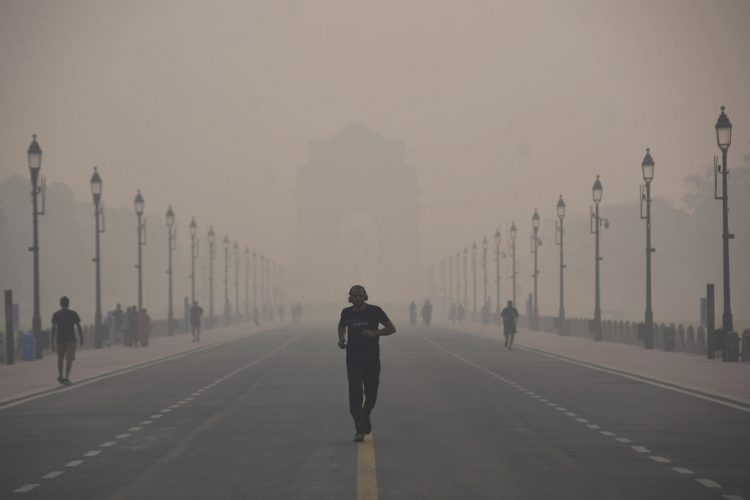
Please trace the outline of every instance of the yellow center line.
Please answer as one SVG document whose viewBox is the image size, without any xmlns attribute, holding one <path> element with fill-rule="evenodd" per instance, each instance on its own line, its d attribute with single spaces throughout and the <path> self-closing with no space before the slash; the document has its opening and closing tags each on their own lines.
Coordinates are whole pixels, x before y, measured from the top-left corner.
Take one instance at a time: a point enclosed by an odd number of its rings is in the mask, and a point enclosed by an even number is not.
<svg viewBox="0 0 750 500">
<path fill-rule="evenodd" d="M 378 500 L 378 494 L 373 435 L 371 433 L 364 441 L 357 444 L 358 451 L 357 452 L 358 459 L 357 468 L 357 500 Z"/>
</svg>

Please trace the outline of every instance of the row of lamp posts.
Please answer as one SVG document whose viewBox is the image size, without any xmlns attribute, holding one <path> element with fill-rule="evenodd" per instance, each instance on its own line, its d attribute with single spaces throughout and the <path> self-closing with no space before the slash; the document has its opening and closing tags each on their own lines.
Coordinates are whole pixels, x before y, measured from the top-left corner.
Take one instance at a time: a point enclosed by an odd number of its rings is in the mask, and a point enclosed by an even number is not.
<svg viewBox="0 0 750 500">
<path fill-rule="evenodd" d="M 41 332 L 38 217 L 45 214 L 46 187 L 44 177 L 40 176 L 42 160 L 42 150 L 34 134 L 27 152 L 27 161 L 31 179 L 33 243 L 29 250 L 33 255 L 33 299 L 32 332 L 37 337 Z M 93 201 L 95 226 L 95 255 L 92 260 L 95 265 L 95 299 L 94 344 L 95 348 L 101 348 L 103 343 L 101 296 L 101 267 L 100 234 L 105 232 L 105 223 L 102 196 L 102 180 L 96 166 L 90 180 L 90 187 Z M 146 223 L 144 217 L 145 201 L 139 189 L 133 202 L 137 221 L 137 302 L 139 311 L 143 306 L 143 275 L 142 248 L 146 243 Z M 170 204 L 165 216 L 168 233 L 168 334 L 172 336 L 174 325 L 173 288 L 173 253 L 176 248 L 176 236 L 175 215 Z M 215 258 L 215 235 L 212 227 L 208 231 L 209 249 L 209 320 L 212 327 L 215 326 L 213 296 L 213 262 Z M 193 217 L 189 226 L 191 241 L 191 303 L 195 301 L 195 262 L 198 255 L 197 224 Z M 272 299 L 272 293 L 263 287 L 271 282 L 270 269 L 272 265 L 277 274 L 279 270 L 273 262 L 261 255 L 261 290 L 264 301 Z M 225 259 L 225 324 L 230 320 L 228 287 L 229 249 L 229 240 L 226 235 L 224 239 Z M 249 281 L 251 269 L 249 248 L 245 247 L 245 311 L 250 318 L 250 286 Z M 233 246 L 235 263 L 235 311 L 239 317 L 239 245 L 236 241 Z M 253 312 L 257 311 L 257 252 L 252 252 L 253 294 Z"/>
<path fill-rule="evenodd" d="M 732 125 L 725 112 L 725 107 L 721 105 L 721 111 L 715 126 L 716 140 L 722 156 L 721 163 L 716 164 L 714 171 L 716 179 L 715 199 L 722 201 L 723 310 L 722 319 L 722 332 L 733 332 L 729 261 L 729 240 L 735 238 L 728 228 L 728 175 L 729 169 L 727 161 L 728 150 L 731 144 Z M 654 177 L 655 164 L 648 147 L 641 165 L 644 183 L 641 187 L 641 218 L 646 221 L 646 297 L 643 339 L 645 349 L 654 349 L 654 330 L 652 300 L 652 278 L 651 255 L 654 251 L 651 240 L 651 183 Z M 600 273 L 600 232 L 602 227 L 609 228 L 609 221 L 600 215 L 599 207 L 603 196 L 603 186 L 598 174 L 592 188 L 593 205 L 590 211 L 590 231 L 595 237 L 595 267 L 594 318 L 590 326 L 594 340 L 602 340 Z M 558 330 L 560 334 L 565 334 L 564 280 L 564 235 L 563 222 L 567 208 L 561 194 L 557 203 L 556 244 L 559 248 L 559 297 Z M 532 218 L 531 251 L 534 257 L 533 286 L 534 290 L 532 299 L 530 321 L 531 328 L 538 328 L 538 248 L 541 244 L 538 234 L 540 222 L 539 214 L 535 208 Z M 515 247 L 517 231 L 513 222 L 510 231 L 510 249 L 512 260 L 512 301 L 516 304 L 516 268 Z M 500 229 L 495 232 L 495 247 L 497 294 L 497 310 L 500 310 Z M 476 315 L 476 258 L 477 246 L 475 241 L 472 246 L 473 300 L 473 311 Z M 482 262 L 484 277 L 484 301 L 487 302 L 487 237 L 482 242 Z M 464 247 L 464 304 L 467 304 L 467 263 L 468 249 Z M 722 174 L 721 194 L 718 193 L 718 174 Z"/>
</svg>

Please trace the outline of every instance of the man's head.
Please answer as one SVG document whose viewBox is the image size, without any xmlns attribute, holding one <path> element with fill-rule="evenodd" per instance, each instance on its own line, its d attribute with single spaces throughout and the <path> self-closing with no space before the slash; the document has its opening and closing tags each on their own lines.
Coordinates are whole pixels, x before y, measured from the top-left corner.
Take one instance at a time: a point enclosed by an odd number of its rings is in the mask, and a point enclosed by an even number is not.
<svg viewBox="0 0 750 500">
<path fill-rule="evenodd" d="M 367 293 L 365 289 L 362 285 L 355 285 L 350 288 L 348 300 L 351 303 L 355 305 L 360 305 L 369 299 L 368 298 Z"/>
<path fill-rule="evenodd" d="M 61 297 L 59 302 L 61 307 L 67 309 L 69 306 L 69 298 L 65 296 Z"/>
<path fill-rule="evenodd" d="M 514 306 L 513 305 L 513 302 L 510 300 L 507 301 L 507 306 L 510 307 Z"/>
</svg>

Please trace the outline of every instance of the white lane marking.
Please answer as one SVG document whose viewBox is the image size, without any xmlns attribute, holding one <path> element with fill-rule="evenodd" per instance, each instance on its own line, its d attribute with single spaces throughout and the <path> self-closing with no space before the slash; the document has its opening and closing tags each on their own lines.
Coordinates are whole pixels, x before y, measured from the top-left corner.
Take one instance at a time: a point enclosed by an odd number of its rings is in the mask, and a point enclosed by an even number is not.
<svg viewBox="0 0 750 500">
<path fill-rule="evenodd" d="M 577 414 L 573 412 L 567 412 L 565 413 L 567 416 L 576 417 L 577 417 Z"/>
<path fill-rule="evenodd" d="M 162 413 L 168 413 L 172 411 L 172 409 L 171 408 L 167 408 L 160 411 Z"/>
<path fill-rule="evenodd" d="M 565 412 L 566 410 L 565 408 L 561 407 L 557 406 L 559 407 L 554 408 L 558 411 Z"/>
<path fill-rule="evenodd" d="M 671 463 L 671 460 L 667 458 L 659 456 L 650 456 L 649 458 L 653 460 L 658 463 Z"/>
<path fill-rule="evenodd" d="M 185 401 L 191 401 L 195 399 L 195 397 L 192 396 L 184 398 Z"/>
<path fill-rule="evenodd" d="M 615 436 L 615 433 L 614 433 L 610 431 L 600 431 L 601 434 L 607 436 Z"/>
<path fill-rule="evenodd" d="M 164 415 L 159 414 L 155 414 L 148 417 L 151 419 L 157 419 L 162 417 Z"/>
<path fill-rule="evenodd" d="M 549 406 L 552 407 L 556 407 L 559 406 L 555 403 L 550 402 L 546 404 Z"/>
<path fill-rule="evenodd" d="M 41 477 L 44 479 L 52 479 L 59 476 L 63 474 L 64 471 L 55 471 L 51 472 Z"/>
<path fill-rule="evenodd" d="M 590 421 L 589 420 L 585 418 L 579 417 L 577 418 L 575 418 L 575 420 L 582 423 L 586 423 Z"/>
<path fill-rule="evenodd" d="M 85 461 L 82 460 L 74 460 L 65 464 L 66 467 L 75 467 L 79 465 Z"/>
<path fill-rule="evenodd" d="M 102 447 L 110 447 L 115 445 L 117 443 L 113 441 L 109 441 L 104 443 L 103 443 L 99 446 Z"/>
<path fill-rule="evenodd" d="M 201 395 L 200 394 L 200 392 L 198 391 L 195 392 L 190 395 L 194 397 Z"/>
<path fill-rule="evenodd" d="M 134 432 L 138 431 L 142 429 L 143 428 L 139 426 L 135 426 L 128 429 L 129 431 Z"/>
<path fill-rule="evenodd" d="M 115 439 L 123 439 L 128 437 L 132 434 L 126 433 L 124 434 L 120 434 L 116 436 L 115 435 Z"/>
<path fill-rule="evenodd" d="M 15 490 L 14 489 L 14 493 L 25 493 L 32 490 L 40 485 L 37 483 L 33 484 L 27 484 Z"/>
<path fill-rule="evenodd" d="M 745 500 L 744 497 L 743 497 L 736 495 L 723 495 L 723 498 L 725 498 L 729 500 Z"/>
<path fill-rule="evenodd" d="M 669 381 L 667 381 L 675 386 L 659 382 L 639 375 L 605 367 L 591 363 L 579 361 L 550 353 L 536 348 L 531 348 L 519 346 L 522 349 L 565 362 L 585 367 L 594 370 L 612 374 L 683 394 L 715 403 L 748 413 L 750 413 L 750 407 L 725 401 L 717 398 L 725 398 L 730 401 L 737 401 L 744 404 L 750 404 L 750 401 L 724 394 L 715 394 L 716 397 L 707 396 L 701 393 L 693 392 L 688 388 L 674 387 L 679 384 Z M 705 392 L 710 394 L 710 391 L 702 391 Z M 479 336 L 479 338 L 487 338 L 485 337 Z"/>
<path fill-rule="evenodd" d="M 631 443 L 632 441 L 630 439 L 621 437 L 616 437 L 615 439 L 620 442 L 623 443 Z"/>
<path fill-rule="evenodd" d="M 539 401 L 542 402 L 547 403 L 548 401 L 548 400 L 544 398 L 540 398 Z"/>
<path fill-rule="evenodd" d="M 642 446 L 632 446 L 631 448 L 635 451 L 639 453 L 650 453 L 650 450 Z"/>
<path fill-rule="evenodd" d="M 221 341 L 202 347 L 168 356 L 155 360 L 144 362 L 115 372 L 93 377 L 89 379 L 77 382 L 73 385 L 65 388 L 66 391 L 78 389 L 85 386 L 99 381 L 118 376 L 150 366 L 167 362 L 176 359 L 194 354 L 201 351 L 218 347 L 231 342 L 236 342 L 262 332 L 263 330 L 257 332 L 253 332 L 249 334 L 240 334 L 240 336 Z M 29 396 L 0 406 L 0 410 L 10 408 L 30 401 L 60 393 L 57 389 L 51 391 Z M 291 340 L 296 340 L 298 337 Z"/>
<path fill-rule="evenodd" d="M 673 470 L 681 474 L 694 474 L 694 472 L 688 469 L 681 467 L 672 467 L 672 471 Z"/>
<path fill-rule="evenodd" d="M 587 424 L 587 426 L 588 428 L 596 430 L 601 429 L 601 427 L 595 424 Z"/>
<path fill-rule="evenodd" d="M 101 453 L 101 450 L 92 450 L 85 453 L 84 456 L 89 457 L 95 456 Z"/>
<path fill-rule="evenodd" d="M 152 421 L 154 420 L 145 420 L 141 422 L 140 421 L 139 425 L 148 425 L 154 422 Z"/>
<path fill-rule="evenodd" d="M 713 480 L 705 478 L 699 478 L 695 480 L 708 488 L 721 488 L 721 486 Z"/>
</svg>

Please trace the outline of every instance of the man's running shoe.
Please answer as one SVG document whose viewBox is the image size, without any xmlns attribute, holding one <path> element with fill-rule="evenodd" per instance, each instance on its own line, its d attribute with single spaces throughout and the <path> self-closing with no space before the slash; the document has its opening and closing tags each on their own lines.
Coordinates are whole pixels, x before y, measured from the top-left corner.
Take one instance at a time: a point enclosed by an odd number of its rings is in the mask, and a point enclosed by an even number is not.
<svg viewBox="0 0 750 500">
<path fill-rule="evenodd" d="M 57 380 L 60 384 L 63 384 L 65 379 L 61 376 L 59 376 L 58 375 Z"/>
<path fill-rule="evenodd" d="M 365 438 L 364 435 L 361 431 L 357 431 L 353 440 L 355 442 L 363 442 Z"/>
<path fill-rule="evenodd" d="M 62 383 L 67 386 L 71 385 L 72 383 L 68 378 L 64 378 L 66 379 L 63 379 Z"/>
</svg>

